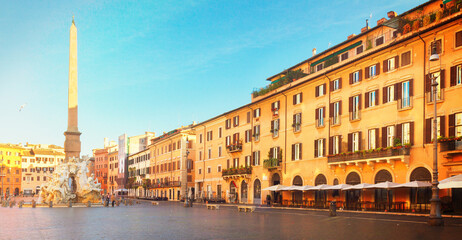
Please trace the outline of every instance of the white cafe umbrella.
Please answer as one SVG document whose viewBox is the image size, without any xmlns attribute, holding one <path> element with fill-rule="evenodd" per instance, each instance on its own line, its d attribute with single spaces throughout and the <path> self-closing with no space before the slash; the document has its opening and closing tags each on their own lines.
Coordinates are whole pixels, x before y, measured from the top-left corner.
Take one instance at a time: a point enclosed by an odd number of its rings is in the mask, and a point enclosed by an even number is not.
<svg viewBox="0 0 462 240">
<path fill-rule="evenodd" d="M 368 186 L 371 186 L 372 184 L 365 183 L 361 183 L 361 184 L 354 185 L 349 187 L 344 188 L 343 190 L 358 190 L 363 189 Z"/>
<path fill-rule="evenodd" d="M 307 188 L 305 189 L 304 187 L 304 190 L 326 190 L 326 188 L 331 187 L 331 185 L 323 184 L 319 185 L 313 187 Z"/>
<path fill-rule="evenodd" d="M 398 185 L 400 184 L 398 184 L 393 182 L 385 181 L 387 182 L 383 182 L 379 183 L 364 187 L 364 189 L 389 189 L 394 187 Z"/>
<path fill-rule="evenodd" d="M 302 191 L 304 191 L 308 190 L 314 186 L 308 185 L 306 185 L 302 187 Z"/>
<path fill-rule="evenodd" d="M 343 190 L 348 187 L 352 186 L 353 185 L 345 184 L 339 184 L 337 185 L 336 185 L 325 188 L 325 190 Z"/>
<path fill-rule="evenodd" d="M 283 189 L 281 190 L 288 191 L 303 191 L 303 186 L 298 186 L 292 185 L 294 186 L 290 186 L 286 187 Z"/>
<path fill-rule="evenodd" d="M 441 189 L 458 188 L 462 188 L 462 174 L 460 174 L 440 181 L 438 187 Z"/>
<path fill-rule="evenodd" d="M 428 182 L 418 181 L 411 181 L 413 182 L 402 183 L 404 184 L 399 184 L 395 186 L 391 187 L 392 188 L 416 188 L 431 187 L 432 185 L 432 184 Z"/>
<path fill-rule="evenodd" d="M 261 190 L 274 191 L 278 191 L 285 190 L 283 189 L 287 187 L 288 186 L 281 185 L 277 184 L 279 185 L 274 185 L 267 188 Z"/>
</svg>

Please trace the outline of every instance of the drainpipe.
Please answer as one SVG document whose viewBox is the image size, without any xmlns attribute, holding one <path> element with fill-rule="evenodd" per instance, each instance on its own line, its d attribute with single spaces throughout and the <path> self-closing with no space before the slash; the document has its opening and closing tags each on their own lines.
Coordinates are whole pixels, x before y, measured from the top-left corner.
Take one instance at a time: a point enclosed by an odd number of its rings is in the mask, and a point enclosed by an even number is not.
<svg viewBox="0 0 462 240">
<path fill-rule="evenodd" d="M 424 84 L 423 91 L 423 126 L 422 132 L 425 133 L 426 129 L 425 109 L 426 103 L 426 90 L 425 88 L 426 74 L 425 68 L 426 70 L 426 43 L 423 39 L 420 34 L 418 36 L 423 43 L 424 44 L 423 51 L 423 75 L 424 79 L 423 80 Z M 425 136 L 423 139 L 423 144 L 421 145 L 425 146 Z"/>
<path fill-rule="evenodd" d="M 284 153 L 284 174 L 286 174 L 287 155 L 287 95 L 282 92 L 281 92 L 285 97 L 285 124 L 284 145 L 285 150 Z"/>
<path fill-rule="evenodd" d="M 330 106 L 331 100 L 331 90 L 330 86 L 331 80 L 326 74 L 325 72 L 324 75 L 329 81 L 329 83 L 327 84 L 329 88 L 328 101 L 328 107 L 325 108 L 329 110 L 327 111 L 330 113 L 330 107 L 331 105 Z M 330 114 L 329 114 L 329 118 L 328 118 L 329 120 L 327 121 L 328 123 L 327 122 L 328 128 L 328 138 L 327 140 L 328 144 L 325 145 L 327 145 L 329 144 L 331 134 L 330 136 L 330 132 Z M 330 153 L 328 151 L 331 146 L 329 145 L 327 150 L 328 154 L 327 155 Z"/>
<path fill-rule="evenodd" d="M 252 161 L 254 161 L 253 156 L 253 137 L 252 135 L 254 134 L 256 133 L 253 133 L 253 111 L 254 109 L 249 106 L 248 107 L 250 110 L 251 108 L 250 118 L 251 130 L 252 136 L 251 134 L 250 138 L 251 148 L 251 164 L 249 165 L 252 165 Z"/>
</svg>

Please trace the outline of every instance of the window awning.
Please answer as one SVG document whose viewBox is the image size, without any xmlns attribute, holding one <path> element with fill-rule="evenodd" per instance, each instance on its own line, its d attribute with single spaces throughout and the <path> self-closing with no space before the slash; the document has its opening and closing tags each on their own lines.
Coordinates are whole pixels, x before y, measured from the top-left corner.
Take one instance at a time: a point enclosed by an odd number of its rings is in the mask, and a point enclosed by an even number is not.
<svg viewBox="0 0 462 240">
<path fill-rule="evenodd" d="M 361 45 L 362 43 L 362 41 L 358 41 L 358 42 L 340 50 L 317 61 L 311 64 L 310 66 L 315 66 L 320 63 L 325 61 L 331 58 L 341 54 L 352 49 Z"/>
</svg>

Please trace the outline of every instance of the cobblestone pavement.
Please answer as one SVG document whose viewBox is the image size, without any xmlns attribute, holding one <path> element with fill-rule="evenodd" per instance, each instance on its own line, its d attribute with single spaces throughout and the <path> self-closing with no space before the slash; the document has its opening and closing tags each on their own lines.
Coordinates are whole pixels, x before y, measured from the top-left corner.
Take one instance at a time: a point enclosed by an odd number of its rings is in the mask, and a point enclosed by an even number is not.
<svg viewBox="0 0 462 240">
<path fill-rule="evenodd" d="M 444 227 L 431 227 L 426 224 L 426 218 L 410 216 L 388 216 L 369 214 L 341 213 L 336 217 L 329 217 L 327 212 L 317 211 L 258 209 L 252 213 L 237 212 L 236 207 L 222 207 L 218 210 L 208 210 L 202 205 L 196 205 L 192 208 L 185 208 L 178 203 L 160 202 L 160 206 L 153 206 L 147 202 L 126 207 L 92 208 L 0 208 L 0 239 L 394 239 L 459 239 L 462 235 L 462 219 L 446 219 Z"/>
</svg>

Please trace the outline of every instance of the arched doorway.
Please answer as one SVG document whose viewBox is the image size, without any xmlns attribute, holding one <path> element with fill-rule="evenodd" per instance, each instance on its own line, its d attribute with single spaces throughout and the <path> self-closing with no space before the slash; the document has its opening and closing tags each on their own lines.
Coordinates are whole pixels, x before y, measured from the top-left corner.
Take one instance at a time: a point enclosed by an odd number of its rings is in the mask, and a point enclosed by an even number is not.
<svg viewBox="0 0 462 240">
<path fill-rule="evenodd" d="M 316 207 L 319 207 L 324 208 L 327 201 L 327 197 L 326 190 L 317 190 L 319 191 L 315 191 L 315 203 Z M 315 186 L 321 185 L 323 184 L 327 184 L 327 180 L 325 176 L 322 174 L 320 174 L 316 176 L 315 181 Z"/>
<path fill-rule="evenodd" d="M 332 193 L 332 197 L 335 197 L 340 195 L 339 192 L 339 190 L 333 190 Z M 333 182 L 333 185 L 338 185 L 339 183 L 339 181 L 336 177 Z"/>
<path fill-rule="evenodd" d="M 386 206 L 388 210 L 393 199 L 393 195 L 392 192 L 387 189 L 375 189 L 375 200 L 376 204 L 378 204 L 380 210 L 380 206 Z M 393 180 L 392 174 L 387 170 L 383 169 L 376 173 L 376 175 L 374 181 L 375 184 L 388 181 L 388 182 L 392 182 Z"/>
<path fill-rule="evenodd" d="M 17 196 L 19 195 L 19 188 L 15 188 L 14 195 Z"/>
<path fill-rule="evenodd" d="M 296 206 L 296 205 L 301 206 L 302 203 L 303 193 L 302 191 L 292 191 L 292 200 L 294 201 L 293 205 Z M 299 176 L 295 176 L 292 182 L 292 185 L 297 186 L 303 186 L 303 181 L 301 177 Z"/>
<path fill-rule="evenodd" d="M 229 201 L 233 203 L 237 201 L 238 198 L 237 193 L 237 187 L 234 181 L 231 181 L 230 184 L 230 189 L 228 199 L 229 197 Z"/>
<path fill-rule="evenodd" d="M 277 203 L 281 204 L 282 202 L 282 194 L 279 192 L 273 191 L 272 194 L 273 195 L 272 198 L 275 203 Z M 272 175 L 271 181 L 272 185 L 276 185 L 280 184 L 280 177 L 278 173 L 276 173 Z"/>
<path fill-rule="evenodd" d="M 347 209 L 356 209 L 359 205 L 360 200 L 361 196 L 361 190 L 347 190 L 345 194 L 345 198 Z M 355 172 L 351 172 L 347 175 L 345 183 L 351 185 L 356 185 L 361 183 L 361 180 L 359 174 Z"/>
<path fill-rule="evenodd" d="M 411 204 L 430 204 L 430 200 L 432 195 L 431 187 L 426 187 L 428 188 L 411 188 L 410 191 L 410 200 Z M 430 171 L 424 167 L 416 167 L 411 173 L 410 177 L 410 181 L 419 181 L 432 183 L 432 177 Z"/>
<path fill-rule="evenodd" d="M 261 204 L 261 183 L 259 179 L 257 179 L 254 181 L 254 185 L 253 200 L 254 204 Z"/>
<path fill-rule="evenodd" d="M 247 199 L 248 195 L 247 192 L 248 192 L 247 188 L 247 184 L 245 180 L 244 179 L 241 183 L 241 202 L 243 203 L 247 203 Z"/>
</svg>

